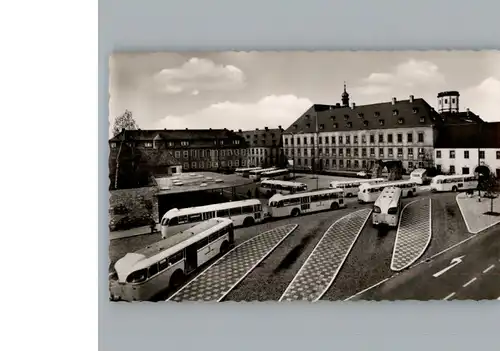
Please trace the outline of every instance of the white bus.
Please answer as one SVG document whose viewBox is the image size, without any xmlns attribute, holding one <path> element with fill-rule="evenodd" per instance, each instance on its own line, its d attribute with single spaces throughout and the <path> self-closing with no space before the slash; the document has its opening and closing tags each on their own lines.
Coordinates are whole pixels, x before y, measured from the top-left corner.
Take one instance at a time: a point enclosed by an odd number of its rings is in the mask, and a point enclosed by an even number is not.
<svg viewBox="0 0 500 351">
<path fill-rule="evenodd" d="M 234 246 L 234 230 L 232 220 L 223 218 L 212 218 L 176 235 L 154 243 L 134 253 L 128 253 L 114 264 L 114 273 L 110 276 L 109 288 L 112 300 L 137 301 L 144 301 L 152 298 L 168 288 L 177 288 L 185 281 L 185 277 L 214 257 L 227 252 Z"/>
<path fill-rule="evenodd" d="M 259 167 L 251 167 L 249 168 L 238 168 L 235 170 L 235 174 L 248 178 L 249 174 L 249 172 L 255 170 L 259 170 L 263 168 Z"/>
<path fill-rule="evenodd" d="M 419 185 L 421 185 L 425 184 L 428 180 L 427 174 L 427 170 L 422 168 L 418 168 L 411 172 L 410 176 L 410 180 L 414 181 L 415 182 Z"/>
<path fill-rule="evenodd" d="M 273 179 L 278 180 L 286 180 L 290 178 L 290 170 L 286 169 L 277 169 L 270 171 L 261 173 L 260 175 L 260 179 L 263 180 Z"/>
<path fill-rule="evenodd" d="M 401 189 L 403 197 L 411 197 L 417 194 L 417 185 L 415 181 L 409 180 L 397 180 L 399 181 L 394 181 L 375 184 L 364 184 L 359 187 L 358 200 L 359 203 L 366 203 L 375 202 L 384 188 L 389 187 L 397 187 Z"/>
<path fill-rule="evenodd" d="M 341 181 L 332 181 L 328 187 L 333 188 L 343 189 L 346 197 L 350 197 L 358 195 L 360 185 L 365 184 L 375 184 L 387 181 L 383 178 L 375 178 L 373 179 L 361 179 Z"/>
<path fill-rule="evenodd" d="M 393 187 L 385 187 L 375 202 L 373 207 L 373 211 L 372 222 L 374 227 L 381 225 L 385 225 L 391 227 L 397 227 L 401 213 L 401 204 L 402 192 L 401 188 L 396 187 L 392 186 Z"/>
<path fill-rule="evenodd" d="M 249 226 L 262 221 L 263 217 L 262 204 L 258 199 L 250 199 L 240 201 L 228 202 L 196 207 L 177 209 L 172 209 L 166 212 L 163 217 L 161 223 L 161 234 L 163 239 L 186 229 L 192 227 L 200 222 L 216 217 L 223 218 L 230 218 L 233 222 L 234 226 Z"/>
<path fill-rule="evenodd" d="M 259 191 L 263 194 L 269 196 L 276 194 L 292 194 L 307 191 L 307 185 L 303 183 L 297 182 L 286 181 L 274 180 L 264 180 L 260 182 Z"/>
<path fill-rule="evenodd" d="M 476 189 L 478 185 L 478 179 L 473 175 L 438 175 L 432 179 L 431 184 L 431 192 L 442 191 L 455 191 L 465 190 Z"/>
<path fill-rule="evenodd" d="M 269 213 L 271 217 L 276 218 L 291 216 L 295 217 L 305 213 L 311 213 L 330 209 L 334 210 L 347 207 L 346 206 L 342 189 L 326 189 L 289 195 L 275 194 L 269 200 Z"/>
<path fill-rule="evenodd" d="M 262 173 L 274 170 L 276 170 L 276 167 L 271 167 L 273 168 L 269 168 L 254 170 L 249 172 L 249 178 L 255 181 L 257 181 L 259 180 Z"/>
</svg>

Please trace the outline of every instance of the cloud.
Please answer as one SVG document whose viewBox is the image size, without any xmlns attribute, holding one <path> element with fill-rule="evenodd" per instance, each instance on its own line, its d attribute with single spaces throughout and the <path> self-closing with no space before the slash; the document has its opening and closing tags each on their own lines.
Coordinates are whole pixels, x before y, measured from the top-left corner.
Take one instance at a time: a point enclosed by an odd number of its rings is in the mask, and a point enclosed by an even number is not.
<svg viewBox="0 0 500 351">
<path fill-rule="evenodd" d="M 313 104 L 308 98 L 300 98 L 294 95 L 271 95 L 265 97 L 254 103 L 240 103 L 227 101 L 214 104 L 193 113 L 177 116 L 167 116 L 157 123 L 157 128 L 161 129 L 165 128 L 169 129 L 200 128 L 224 128 L 237 130 L 240 129 L 246 130 L 265 127 L 276 128 L 280 125 L 285 129 L 297 118 Z"/>
<path fill-rule="evenodd" d="M 389 72 L 375 72 L 363 79 L 361 85 L 351 89 L 355 95 L 363 97 L 368 100 L 377 101 L 386 101 L 393 96 L 397 96 L 403 94 L 406 96 L 410 94 L 417 94 L 421 91 L 426 90 L 436 90 L 445 83 L 444 75 L 439 71 L 439 67 L 432 62 L 411 59 L 398 65 L 394 69 Z"/>
<path fill-rule="evenodd" d="M 469 108 L 473 112 L 480 115 L 481 118 L 486 121 L 495 121 L 500 122 L 500 77 L 488 77 L 482 81 L 479 85 L 465 90 L 461 94 L 461 110 L 465 110 L 465 108 Z M 463 105 L 464 100 L 468 102 L 467 106 Z"/>
<path fill-rule="evenodd" d="M 209 91 L 234 90 L 239 89 L 245 86 L 245 75 L 240 69 L 232 65 L 219 65 L 208 59 L 205 59 L 193 57 L 178 68 L 164 69 L 157 73 L 154 78 L 155 82 L 160 90 L 168 94 L 177 94 L 187 92 L 196 95 L 202 91 Z"/>
</svg>

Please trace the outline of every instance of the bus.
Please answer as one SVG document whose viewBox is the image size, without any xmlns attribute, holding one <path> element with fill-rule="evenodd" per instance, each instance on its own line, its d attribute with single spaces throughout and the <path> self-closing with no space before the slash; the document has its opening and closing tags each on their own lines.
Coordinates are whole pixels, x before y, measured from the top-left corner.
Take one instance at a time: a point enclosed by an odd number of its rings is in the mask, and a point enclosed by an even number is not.
<svg viewBox="0 0 500 351">
<path fill-rule="evenodd" d="M 255 170 L 259 170 L 263 168 L 259 167 L 251 167 L 249 168 L 238 168 L 235 170 L 235 174 L 242 176 L 246 178 L 248 178 L 249 174 L 249 172 Z"/>
<path fill-rule="evenodd" d="M 144 301 L 149 300 L 168 288 L 177 288 L 185 281 L 185 277 L 215 257 L 227 253 L 234 245 L 234 228 L 231 220 L 224 218 L 212 218 L 175 235 L 149 245 L 142 249 L 133 253 L 128 253 L 116 262 L 114 266 L 114 271 L 110 277 L 110 290 L 111 300 L 136 301 Z"/>
<path fill-rule="evenodd" d="M 290 179 L 290 170 L 286 169 L 278 169 L 270 171 L 261 173 L 260 175 L 260 179 L 263 180 L 272 180 L 270 179 L 279 180 L 286 180 Z"/>
<path fill-rule="evenodd" d="M 254 170 L 249 172 L 249 178 L 255 181 L 257 181 L 259 180 L 262 173 L 271 171 L 276 170 L 276 167 L 271 167 L 273 168 L 269 168 Z"/>
<path fill-rule="evenodd" d="M 423 185 L 427 183 L 428 179 L 427 174 L 427 170 L 422 168 L 418 168 L 418 169 L 413 170 L 410 175 L 410 180 L 414 181 L 419 185 Z"/>
<path fill-rule="evenodd" d="M 473 175 L 438 175 L 433 178 L 431 182 L 431 192 L 452 191 L 456 192 L 461 190 L 465 190 L 476 189 L 478 185 L 478 178 Z"/>
<path fill-rule="evenodd" d="M 373 179 L 360 179 L 352 180 L 336 181 L 332 181 L 328 187 L 333 188 L 343 189 L 346 197 L 350 197 L 358 195 L 360 185 L 365 184 L 375 184 L 387 181 L 383 178 L 375 178 Z"/>
<path fill-rule="evenodd" d="M 307 185 L 303 183 L 297 182 L 286 181 L 274 180 L 263 180 L 260 184 L 259 189 L 260 193 L 269 196 L 276 194 L 292 194 L 307 191 Z"/>
<path fill-rule="evenodd" d="M 359 203 L 366 203 L 375 202 L 384 188 L 389 187 L 397 187 L 401 189 L 403 197 L 413 197 L 417 192 L 417 182 L 410 180 L 397 180 L 399 181 L 394 181 L 375 184 L 364 184 L 359 187 L 358 200 Z"/>
<path fill-rule="evenodd" d="M 269 215 L 274 218 L 286 217 L 291 216 L 296 217 L 302 214 L 316 212 L 330 209 L 334 210 L 347 207 L 344 201 L 344 195 L 342 189 L 324 189 L 314 191 L 288 195 L 276 194 L 271 197 L 268 202 L 269 206 Z"/>
<path fill-rule="evenodd" d="M 161 221 L 161 235 L 163 239 L 167 237 L 189 228 L 201 222 L 215 217 L 224 218 L 228 218 L 232 220 L 235 227 L 243 225 L 248 226 L 261 222 L 263 219 L 262 205 L 259 199 L 248 199 L 248 200 L 220 203 L 196 207 L 177 209 L 178 208 L 171 209 L 164 214 Z"/>
<path fill-rule="evenodd" d="M 373 207 L 373 211 L 372 222 L 374 227 L 378 226 L 383 225 L 390 227 L 397 227 L 401 213 L 401 207 L 402 189 L 398 187 L 392 186 L 390 187 L 385 187 L 375 202 Z"/>
</svg>

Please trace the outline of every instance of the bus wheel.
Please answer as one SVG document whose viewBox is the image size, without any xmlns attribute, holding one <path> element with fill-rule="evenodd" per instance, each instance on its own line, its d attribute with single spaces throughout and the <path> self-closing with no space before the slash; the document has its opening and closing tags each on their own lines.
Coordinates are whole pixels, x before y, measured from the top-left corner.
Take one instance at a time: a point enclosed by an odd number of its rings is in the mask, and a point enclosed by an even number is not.
<svg viewBox="0 0 500 351">
<path fill-rule="evenodd" d="M 412 191 L 409 191 L 407 195 L 408 197 L 412 197 L 413 195 Z"/>
<path fill-rule="evenodd" d="M 244 226 L 249 227 L 247 226 L 252 226 L 255 222 L 253 217 L 249 217 L 245 218 L 245 219 L 243 223 Z"/>
<path fill-rule="evenodd" d="M 169 286 L 172 288 L 176 289 L 180 287 L 184 281 L 185 277 L 183 271 L 181 270 L 176 270 L 172 275 L 170 279 Z"/>
<path fill-rule="evenodd" d="M 333 202 L 331 205 L 331 209 L 334 210 L 338 210 L 339 208 L 339 206 L 337 202 Z"/>
<path fill-rule="evenodd" d="M 458 188 L 455 186 L 453 186 L 452 190 L 453 192 L 457 192 Z"/>
<path fill-rule="evenodd" d="M 221 244 L 220 249 L 220 254 L 223 255 L 229 251 L 229 242 L 227 241 L 225 241 Z"/>
<path fill-rule="evenodd" d="M 300 210 L 296 208 L 292 210 L 291 215 L 294 217 L 298 217 L 300 214 Z"/>
</svg>

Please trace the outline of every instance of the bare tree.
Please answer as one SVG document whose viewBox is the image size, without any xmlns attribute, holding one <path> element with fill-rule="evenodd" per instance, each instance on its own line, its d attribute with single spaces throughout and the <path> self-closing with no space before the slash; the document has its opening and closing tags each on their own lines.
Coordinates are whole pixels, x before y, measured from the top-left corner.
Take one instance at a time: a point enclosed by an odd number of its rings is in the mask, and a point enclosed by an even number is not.
<svg viewBox="0 0 500 351">
<path fill-rule="evenodd" d="M 126 111 L 121 115 L 115 118 L 112 131 L 114 136 L 118 135 L 122 130 L 122 129 L 129 130 L 137 130 L 139 127 L 134 118 L 133 117 L 132 112 L 128 110 L 124 110 Z"/>
</svg>

